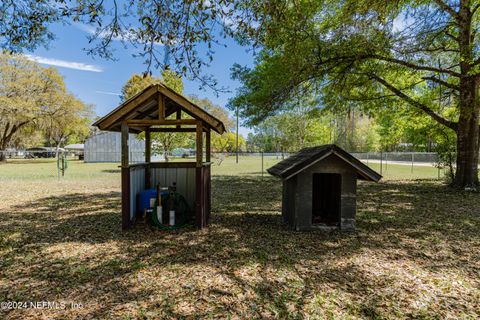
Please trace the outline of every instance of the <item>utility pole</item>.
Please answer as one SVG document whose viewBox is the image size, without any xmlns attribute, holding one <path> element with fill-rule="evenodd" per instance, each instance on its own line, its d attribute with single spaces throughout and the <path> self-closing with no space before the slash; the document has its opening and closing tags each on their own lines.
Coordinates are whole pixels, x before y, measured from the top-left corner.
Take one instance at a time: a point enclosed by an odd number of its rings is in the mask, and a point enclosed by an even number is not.
<svg viewBox="0 0 480 320">
<path fill-rule="evenodd" d="M 351 133 L 350 150 L 351 152 L 356 151 L 355 148 L 355 110 L 356 109 L 352 108 L 352 112 L 351 114 L 352 116 L 351 121 L 352 119 L 351 126 Z"/>
<path fill-rule="evenodd" d="M 236 162 L 238 165 L 239 149 L 239 108 L 237 105 L 236 112 Z"/>
<path fill-rule="evenodd" d="M 264 167 L 264 153 L 262 149 L 261 154 L 261 176 L 263 179 Z"/>
</svg>

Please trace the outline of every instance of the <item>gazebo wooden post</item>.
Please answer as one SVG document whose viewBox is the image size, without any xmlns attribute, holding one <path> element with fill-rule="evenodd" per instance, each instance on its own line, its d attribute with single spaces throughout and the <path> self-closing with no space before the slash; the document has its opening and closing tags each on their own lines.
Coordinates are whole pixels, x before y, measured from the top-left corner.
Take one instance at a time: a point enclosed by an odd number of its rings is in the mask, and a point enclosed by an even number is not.
<svg viewBox="0 0 480 320">
<path fill-rule="evenodd" d="M 128 143 L 129 135 L 129 128 L 126 122 L 122 122 L 121 127 L 121 148 L 122 152 L 121 165 L 121 173 L 122 177 L 121 181 L 122 187 L 122 229 L 127 229 L 131 226 L 130 215 L 130 181 L 129 158 L 129 147 Z"/>
<path fill-rule="evenodd" d="M 196 183 L 195 212 L 195 216 L 196 226 L 200 229 L 204 227 L 205 223 L 204 215 L 203 208 L 204 210 L 203 201 L 203 164 L 203 127 L 201 121 L 197 121 L 196 128 Z"/>
<path fill-rule="evenodd" d="M 196 126 L 196 167 L 201 167 L 203 164 L 203 130 L 202 123 L 201 121 L 197 121 Z"/>
<path fill-rule="evenodd" d="M 207 127 L 206 134 L 206 157 L 205 161 L 209 164 L 203 169 L 208 171 L 206 174 L 207 179 L 206 184 L 207 190 L 205 190 L 206 194 L 206 202 L 207 200 L 206 209 L 206 224 L 208 225 L 210 220 L 211 206 L 211 164 L 210 166 L 211 158 L 211 129 Z"/>
<path fill-rule="evenodd" d="M 145 171 L 145 188 L 147 189 L 151 188 L 151 164 L 150 166 L 151 160 L 151 134 L 150 127 L 148 127 L 145 131 L 145 164 L 146 162 Z"/>
<path fill-rule="evenodd" d="M 208 162 L 212 161 L 211 160 L 211 131 L 212 130 L 208 129 L 206 131 L 206 157 L 205 161 Z"/>
</svg>

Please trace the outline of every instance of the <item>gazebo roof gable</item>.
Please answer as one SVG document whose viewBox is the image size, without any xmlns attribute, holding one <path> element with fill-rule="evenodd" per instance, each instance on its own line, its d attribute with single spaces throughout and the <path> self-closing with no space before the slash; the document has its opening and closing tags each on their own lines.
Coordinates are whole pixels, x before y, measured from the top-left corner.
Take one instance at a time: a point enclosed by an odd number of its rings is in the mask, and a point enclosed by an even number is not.
<svg viewBox="0 0 480 320">
<path fill-rule="evenodd" d="M 184 112 L 196 120 L 201 121 L 204 127 L 215 131 L 220 134 L 225 133 L 225 127 L 222 121 L 216 118 L 197 105 L 164 84 L 152 84 L 120 105 L 108 114 L 96 121 L 93 125 L 102 130 L 109 131 L 121 131 L 121 126 L 122 122 L 130 120 L 150 120 L 159 119 L 159 100 L 164 98 L 165 118 L 180 110 Z M 131 128 L 131 132 L 140 132 L 143 130 L 136 128 Z"/>
</svg>

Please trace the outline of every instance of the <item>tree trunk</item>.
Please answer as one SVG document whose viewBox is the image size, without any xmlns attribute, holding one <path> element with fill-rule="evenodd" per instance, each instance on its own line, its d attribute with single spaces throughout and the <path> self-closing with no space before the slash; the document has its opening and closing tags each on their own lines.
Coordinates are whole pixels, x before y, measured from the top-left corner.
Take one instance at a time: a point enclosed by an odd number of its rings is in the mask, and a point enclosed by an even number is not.
<svg viewBox="0 0 480 320">
<path fill-rule="evenodd" d="M 458 19 L 459 31 L 458 39 L 460 56 L 460 68 L 462 76 L 460 79 L 460 89 L 459 102 L 460 112 L 457 130 L 457 151 L 456 172 L 454 186 L 465 189 L 471 187 L 476 188 L 479 182 L 478 176 L 479 136 L 479 115 L 478 92 L 479 76 L 475 74 L 472 63 L 474 55 L 473 50 L 474 45 L 472 42 L 472 14 L 471 2 L 466 0 L 461 0 L 459 12 L 460 19 Z"/>
<path fill-rule="evenodd" d="M 23 127 L 29 123 L 29 121 L 24 121 L 17 124 L 15 124 L 11 125 L 11 124 L 7 122 L 3 131 L 3 135 L 0 136 L 0 162 L 2 162 L 6 161 L 6 149 L 15 133 L 17 133 L 18 130 Z"/>
<path fill-rule="evenodd" d="M 56 146 L 55 153 L 55 159 L 58 159 L 59 157 L 59 152 L 60 144 L 59 142 Z"/>
<path fill-rule="evenodd" d="M 58 159 L 59 154 L 59 150 L 61 145 L 63 142 L 65 138 L 63 134 L 62 134 L 58 140 L 55 139 L 54 142 L 55 140 L 55 148 L 56 146 L 55 154 L 55 158 Z"/>
<path fill-rule="evenodd" d="M 460 188 L 475 187 L 479 186 L 478 171 L 479 145 L 479 114 L 477 90 L 478 90 L 478 79 L 471 77 L 461 78 L 461 85 L 462 89 L 460 95 L 460 114 L 457 132 L 457 147 L 456 172 L 454 186 Z"/>
<path fill-rule="evenodd" d="M 5 137 L 0 137 L 1 138 L 0 143 L 0 163 L 2 162 L 6 162 L 7 159 L 6 154 L 7 143 Z"/>
<path fill-rule="evenodd" d="M 11 136 L 8 132 L 10 125 L 11 124 L 7 123 L 3 135 L 0 135 L 0 163 L 2 162 L 6 162 L 7 159 L 6 154 L 6 149 Z"/>
<path fill-rule="evenodd" d="M 169 158 L 168 151 L 169 151 L 168 148 L 165 148 L 163 149 L 164 153 L 165 162 L 169 162 Z"/>
</svg>

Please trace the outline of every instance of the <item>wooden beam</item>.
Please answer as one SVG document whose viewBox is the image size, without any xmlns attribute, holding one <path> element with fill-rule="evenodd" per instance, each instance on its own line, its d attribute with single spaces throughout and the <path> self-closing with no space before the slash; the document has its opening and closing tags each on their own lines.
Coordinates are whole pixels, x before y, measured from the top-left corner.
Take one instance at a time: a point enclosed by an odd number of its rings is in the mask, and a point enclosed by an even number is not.
<svg viewBox="0 0 480 320">
<path fill-rule="evenodd" d="M 136 118 L 152 119 L 156 119 L 155 117 L 151 115 L 151 113 L 147 111 L 136 111 L 135 119 Z M 137 113 L 139 116 L 141 117 L 137 117 Z"/>
<path fill-rule="evenodd" d="M 113 124 L 118 121 L 124 116 L 135 110 L 138 106 L 142 105 L 146 105 L 152 101 L 152 97 L 158 92 L 156 86 L 153 86 L 148 89 L 134 98 L 130 99 L 118 107 L 110 113 L 95 123 L 102 130 L 107 128 Z"/>
<path fill-rule="evenodd" d="M 158 106 L 159 116 L 159 120 L 165 120 L 165 108 L 166 110 L 165 101 L 165 96 L 161 94 L 159 95 L 158 96 Z"/>
<path fill-rule="evenodd" d="M 139 126 L 129 125 L 129 132 L 137 134 L 143 132 L 147 132 L 145 131 L 151 127 L 145 126 Z"/>
<path fill-rule="evenodd" d="M 203 182 L 203 167 L 201 166 L 197 166 L 195 170 L 196 170 L 195 179 L 195 220 L 197 229 L 202 229 L 203 227 L 203 214 L 204 216 L 203 207 L 203 198 L 204 194 L 203 185 L 202 180 Z"/>
<path fill-rule="evenodd" d="M 191 162 L 187 162 L 183 161 L 185 162 L 155 162 L 150 164 L 151 168 L 195 168 L 196 166 L 196 162 L 190 161 Z"/>
<path fill-rule="evenodd" d="M 158 89 L 160 93 L 164 95 L 182 107 L 188 113 L 193 116 L 205 122 L 211 126 L 221 135 L 225 130 L 222 122 L 209 114 L 205 111 L 196 105 L 191 102 L 186 98 L 179 94 L 159 84 Z"/>
<path fill-rule="evenodd" d="M 176 120 L 181 120 L 181 108 L 177 108 L 179 109 L 176 111 Z M 177 125 L 177 128 L 180 128 L 180 125 Z"/>
<path fill-rule="evenodd" d="M 146 127 L 151 126 L 170 125 L 174 126 L 175 125 L 196 125 L 198 120 L 192 119 L 170 120 L 152 120 L 144 119 L 146 120 L 136 119 L 132 119 L 126 121 L 127 124 L 133 126 L 142 126 Z"/>
<path fill-rule="evenodd" d="M 153 132 L 196 132 L 196 128 L 183 128 L 179 127 L 181 128 L 150 128 L 150 131 Z"/>
<path fill-rule="evenodd" d="M 144 168 L 148 165 L 145 163 L 133 163 L 135 164 L 131 164 L 130 163 L 129 168 Z M 118 167 L 121 168 L 121 166 Z"/>
<path fill-rule="evenodd" d="M 204 170 L 206 170 L 207 171 L 205 175 L 203 176 L 207 179 L 206 184 L 207 188 L 206 193 L 206 206 L 205 210 L 206 214 L 206 225 L 208 225 L 210 221 L 211 209 L 211 168 L 209 164 L 208 166 L 204 166 Z"/>
<path fill-rule="evenodd" d="M 150 164 L 151 160 L 151 132 L 148 128 L 145 132 L 145 162 Z M 146 166 L 145 167 L 145 188 L 148 189 L 151 187 L 151 173 L 150 166 L 148 165 Z"/>
<path fill-rule="evenodd" d="M 131 117 L 128 118 L 130 119 L 159 119 L 158 113 L 159 115 L 158 108 L 159 110 L 158 101 L 159 97 L 158 96 L 154 96 L 154 103 L 149 103 L 150 107 L 142 111 L 138 111 L 138 109 L 135 113 L 135 116 Z M 177 107 L 176 105 L 174 106 L 166 100 L 165 107 L 165 119 L 167 119 L 169 115 L 170 115 L 176 111 L 174 109 L 178 108 Z"/>
<path fill-rule="evenodd" d="M 122 122 L 121 129 L 121 153 L 122 157 L 121 159 L 122 167 L 128 167 L 129 163 L 129 147 L 128 143 L 129 133 L 129 128 L 127 123 L 126 122 Z"/>
<path fill-rule="evenodd" d="M 122 229 L 125 230 L 131 228 L 130 211 L 130 168 L 126 167 L 121 167 L 121 190 L 122 222 Z"/>
<path fill-rule="evenodd" d="M 148 127 L 145 132 L 145 162 L 147 163 L 151 162 L 151 131 Z"/>
<path fill-rule="evenodd" d="M 206 130 L 206 157 L 205 161 L 208 162 L 210 162 L 211 158 L 211 130 Z"/>
<path fill-rule="evenodd" d="M 121 129 L 121 141 L 122 167 L 121 171 L 122 179 L 121 177 L 122 197 L 122 229 L 127 229 L 131 226 L 130 215 L 130 170 L 128 166 L 129 164 L 129 155 L 128 140 L 129 130 L 128 125 L 124 122 L 122 122 Z"/>
<path fill-rule="evenodd" d="M 197 121 L 196 134 L 196 163 L 197 167 L 201 167 L 202 166 L 203 158 L 203 130 L 202 123 L 201 121 Z"/>
</svg>

